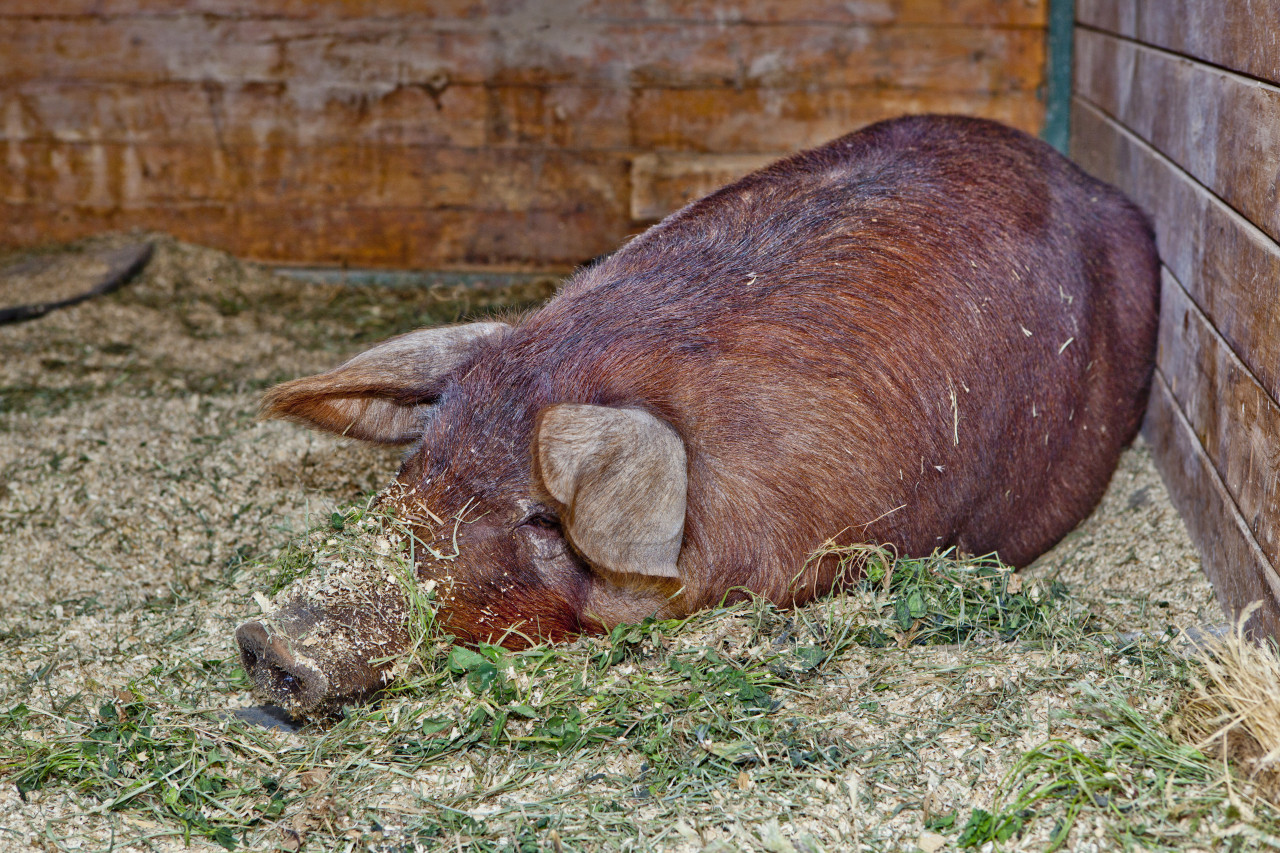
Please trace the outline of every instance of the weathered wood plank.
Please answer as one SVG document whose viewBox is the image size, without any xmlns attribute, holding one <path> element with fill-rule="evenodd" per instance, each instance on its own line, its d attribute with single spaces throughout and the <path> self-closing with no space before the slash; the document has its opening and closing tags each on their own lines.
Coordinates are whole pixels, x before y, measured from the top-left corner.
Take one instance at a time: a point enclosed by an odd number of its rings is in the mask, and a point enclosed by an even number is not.
<svg viewBox="0 0 1280 853">
<path fill-rule="evenodd" d="M 885 27 L 842 27 L 780 24 L 771 26 L 742 26 L 731 33 L 734 57 L 747 71 L 733 79 L 734 85 L 798 87 L 815 84 L 833 86 L 892 85 L 953 92 L 1033 91 L 1043 84 L 1045 68 L 1045 43 L 1043 30 L 976 27 L 947 27 L 908 25 Z M 672 55 L 673 66 L 682 60 Z"/>
<path fill-rule="evenodd" d="M 147 16 L 176 17 L 191 15 L 210 17 L 335 19 L 365 17 L 388 17 L 423 13 L 424 0 L 55 0 L 5 0 L 0 5 L 0 17 L 142 17 Z M 430 0 L 430 11 L 433 16 L 443 18 L 472 17 L 510 9 L 511 4 L 505 0 Z"/>
<path fill-rule="evenodd" d="M 461 208 L 514 211 L 591 209 L 606 217 L 623 215 L 629 203 L 629 157 L 623 153 L 527 149 L 460 149 L 436 147 L 322 145 L 318 146 L 241 146 L 139 145 L 95 143 L 33 142 L 10 146 L 10 155 L 0 162 L 0 198 L 9 203 L 53 202 L 74 206 L 136 207 L 172 203 L 235 203 L 248 205 Z"/>
<path fill-rule="evenodd" d="M 1077 20 L 1081 23 L 1244 73 L 1274 83 L 1280 83 L 1280 4 L 1247 0 L 1077 0 Z"/>
<path fill-rule="evenodd" d="M 990 26 L 1043 27 L 1047 18 L 1048 0 L 876 0 L 850 4 L 848 0 L 744 0 L 728 3 L 723 0 L 589 0 L 582 7 L 582 13 L 615 19 L 680 19 L 711 20 L 724 19 L 747 23 L 776 23 L 785 20 L 803 20 L 824 23 L 898 24 L 905 23 L 936 24 L 986 24 Z"/>
<path fill-rule="evenodd" d="M 1233 617 L 1255 600 L 1264 604 L 1251 618 L 1247 627 L 1253 636 L 1280 636 L 1280 577 L 1261 551 L 1170 392 L 1161 375 L 1157 373 L 1143 431 L 1171 497 L 1200 553 L 1204 568 L 1224 609 Z"/>
<path fill-rule="evenodd" d="M 1076 0 L 1075 5 L 1076 22 L 1079 24 L 1130 38 L 1135 36 L 1137 29 L 1137 11 L 1141 0 Z"/>
<path fill-rule="evenodd" d="M 443 87 L 453 83 L 527 85 L 566 83 L 620 88 L 640 86 L 861 86 L 889 83 L 947 91 L 1033 90 L 1043 82 L 1044 32 L 1034 28 L 828 25 L 779 23 L 771 25 L 594 21 L 570 18 L 553 27 L 531 27 L 520 18 L 441 21 L 423 16 L 345 20 L 205 18 L 185 16 L 168 18 L 14 18 L 0 28 L 0 80 L 89 80 L 138 83 L 211 82 L 223 84 L 288 83 L 301 97 L 322 105 L 336 87 L 350 91 L 358 83 L 371 92 L 407 85 Z"/>
<path fill-rule="evenodd" d="M 859 2 L 844 0 L 604 0 L 579 0 L 569 3 L 552 0 L 529 0 L 514 4 L 509 0 L 430 0 L 430 15 L 438 19 L 487 17 L 518 14 L 529 22 L 566 16 L 594 20 L 708 20 L 741 23 L 775 23 L 783 20 L 884 25 L 898 23 L 988 25 L 1043 27 L 1048 0 L 878 0 Z M 59 0 L 54 7 L 46 0 L 5 0 L 0 5 L 0 17 L 134 16 L 187 14 L 222 17 L 283 17 L 317 19 L 414 16 L 423 14 L 423 0 L 187 0 L 179 5 L 172 0 Z"/>
<path fill-rule="evenodd" d="M 488 111 L 485 144 L 491 146 L 528 146 L 607 150 L 621 150 L 633 146 L 633 126 L 637 120 L 632 111 L 638 90 L 568 85 L 546 86 L 491 86 L 485 87 L 488 94 Z"/>
<path fill-rule="evenodd" d="M 1280 239 L 1280 89 L 1110 36 L 1081 29 L 1076 40 L 1076 93 L 1128 127 L 1275 239 Z"/>
<path fill-rule="evenodd" d="M 765 147 L 795 150 L 820 144 L 875 121 L 907 113 L 956 112 L 996 119 L 1033 133 L 1038 131 L 1044 117 L 1044 105 L 1030 92 L 988 93 L 949 93 L 891 87 L 839 88 L 796 91 L 789 89 L 648 89 L 636 91 L 630 116 L 633 127 L 633 145 L 640 150 L 676 150 L 725 153 L 751 153 Z"/>
<path fill-rule="evenodd" d="M 48 141 L 223 146 L 359 144 L 448 147 L 523 146 L 587 150 L 672 149 L 726 153 L 791 150 L 817 145 L 874 121 L 905 113 L 958 112 L 997 119 L 1034 133 L 1039 129 L 1045 108 L 1032 91 L 953 93 L 891 87 L 617 89 L 566 85 L 545 86 L 451 85 L 436 93 L 409 84 L 382 91 L 334 90 L 316 105 L 298 97 L 288 86 L 276 84 L 215 86 L 196 83 L 143 84 L 29 81 L 0 89 L 0 141 Z"/>
<path fill-rule="evenodd" d="M 1042 27 L 1046 24 L 1048 0 L 874 0 L 870 2 L 849 2 L 845 0 L 689 0 L 588 0 L 581 5 L 580 14 L 619 20 L 720 20 L 758 24 L 794 21 L 852 24 L 1002 25 L 1007 26 Z"/>
<path fill-rule="evenodd" d="M 1280 563 L 1280 409 L 1194 304 L 1174 277 L 1165 269 L 1163 279 L 1161 316 L 1157 362 L 1168 386 L 1264 555 L 1274 566 Z"/>
<path fill-rule="evenodd" d="M 323 97 L 334 83 L 365 83 L 370 88 L 418 83 L 425 85 L 445 74 L 452 81 L 482 83 L 493 61 L 494 40 L 489 32 L 477 25 L 450 27 L 423 18 L 411 25 L 395 19 L 324 21 L 285 19 L 206 18 L 193 15 L 165 17 L 14 18 L 0 28 L 0 80 L 103 81 L 137 83 L 201 82 L 231 83 L 291 83 L 302 96 Z"/>
<path fill-rule="evenodd" d="M 227 84 L 188 82 L 146 84 L 34 80 L 0 87 L 0 140 L 86 141 L 144 143 L 195 143 L 209 146 L 232 145 L 359 143 L 477 147 L 486 144 L 493 100 L 501 90 L 477 85 L 450 85 L 437 92 L 421 85 L 387 86 L 333 83 L 323 98 L 316 99 L 285 84 Z M 571 92 L 554 104 L 573 119 Z"/>
<path fill-rule="evenodd" d="M 1280 85 L 1280 4 L 1250 0 L 1139 0 L 1139 9 L 1137 38 L 1144 42 L 1192 56 Z"/>
<path fill-rule="evenodd" d="M 1280 246 L 1145 143 L 1089 105 L 1076 100 L 1072 118 L 1072 156 L 1088 171 L 1120 187 L 1153 217 L 1162 258 L 1225 339 L 1273 398 L 1280 399 L 1280 299 L 1276 293 L 1280 276 Z"/>
<path fill-rule="evenodd" d="M 645 153 L 632 160 L 630 215 L 636 222 L 655 221 L 693 200 L 709 193 L 769 163 L 777 156 L 758 154 L 694 154 L 676 153 Z"/>
<path fill-rule="evenodd" d="M 132 228 L 163 231 L 186 240 L 217 248 L 229 249 L 237 244 L 235 211 L 225 205 L 172 205 L 162 208 L 128 211 L 118 208 L 86 208 L 74 209 L 58 204 L 26 204 L 0 203 L 0 232 L 7 246 L 38 246 L 54 242 L 61 242 L 108 231 L 120 231 Z"/>
<path fill-rule="evenodd" d="M 108 231 L 154 229 L 251 259 L 271 263 L 310 263 L 359 267 L 445 269 L 472 266 L 500 266 L 513 269 L 567 270 L 614 249 L 634 230 L 628 216 L 593 210 L 560 211 L 533 210 L 525 212 L 412 208 L 306 207 L 182 204 L 128 208 L 71 207 L 51 204 L 0 204 L 0 232 L 11 245 L 41 245 Z"/>
</svg>

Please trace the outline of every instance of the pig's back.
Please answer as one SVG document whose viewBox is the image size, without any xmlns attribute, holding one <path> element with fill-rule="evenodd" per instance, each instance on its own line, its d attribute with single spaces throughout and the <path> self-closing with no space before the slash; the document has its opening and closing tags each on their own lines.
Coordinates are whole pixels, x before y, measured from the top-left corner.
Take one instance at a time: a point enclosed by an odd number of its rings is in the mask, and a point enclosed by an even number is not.
<svg viewBox="0 0 1280 853">
<path fill-rule="evenodd" d="M 647 406 L 673 423 L 689 448 L 690 494 L 683 562 L 696 567 L 709 595 L 738 583 L 779 598 L 809 552 L 828 537 L 891 543 L 904 553 L 919 554 L 950 545 L 1024 564 L 1057 540 L 1097 503 L 1120 451 L 1139 425 L 1154 352 L 1157 288 L 1155 250 L 1146 220 L 1114 190 L 1091 179 L 1043 144 L 995 123 L 952 117 L 918 117 L 885 122 L 776 164 L 681 210 L 572 282 L 521 331 L 553 368 L 555 398 Z M 818 592 L 829 580 L 810 579 Z"/>
</svg>

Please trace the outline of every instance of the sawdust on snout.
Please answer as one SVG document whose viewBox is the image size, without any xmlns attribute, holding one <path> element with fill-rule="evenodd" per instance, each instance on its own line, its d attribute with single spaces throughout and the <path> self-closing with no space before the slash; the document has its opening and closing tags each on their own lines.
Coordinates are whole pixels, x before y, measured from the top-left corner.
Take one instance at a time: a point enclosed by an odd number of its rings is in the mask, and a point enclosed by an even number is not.
<svg viewBox="0 0 1280 853">
<path fill-rule="evenodd" d="M 261 588 L 239 567 L 388 481 L 399 455 L 255 418 L 258 391 L 270 382 L 327 369 L 355 351 L 359 323 L 313 311 L 299 333 L 301 307 L 334 298 L 335 287 L 288 281 L 220 253 L 159 237 L 152 266 L 121 292 L 0 331 L 0 711 L 22 702 L 53 719 L 76 696 L 107 697 L 165 672 L 191 680 L 190 700 L 209 708 L 234 708 L 257 701 L 227 682 L 199 685 L 192 672 L 221 672 L 233 655 L 236 624 L 261 613 L 252 593 Z M 617 780 L 641 778 L 641 759 L 625 748 L 547 768 L 488 798 L 477 798 L 478 772 L 493 786 L 524 760 L 516 754 L 479 769 L 461 755 L 424 767 L 414 778 L 343 791 L 341 773 L 313 783 L 313 810 L 288 817 L 304 830 L 330 822 L 339 834 L 354 826 L 345 808 L 376 808 L 389 835 L 442 802 L 456 802 L 479 815 L 525 803 L 558 802 L 568 827 L 593 820 L 573 803 L 607 792 L 644 836 L 635 845 L 665 850 L 742 849 L 809 835 L 833 851 L 857 843 L 871 849 L 911 849 L 923 831 L 921 804 L 934 814 L 989 806 L 1001 780 L 1021 753 L 1050 734 L 1085 744 L 1064 717 L 1090 679 L 1124 683 L 1127 664 L 1086 650 L 992 647 L 870 650 L 846 656 L 832 673 L 785 692 L 779 713 L 860 749 L 839 774 L 800 773 L 784 791 L 755 765 L 744 766 L 738 779 L 689 804 L 656 802 Z M 1161 633 L 1171 625 L 1217 624 L 1223 617 L 1142 443 L 1126 453 L 1099 512 L 1024 574 L 1062 579 L 1114 630 Z M 0 848 L 49 849 L 49 838 L 115 850 L 222 849 L 194 836 L 189 845 L 128 812 L 88 815 L 100 802 L 58 785 L 18 798 L 12 784 L 0 784 Z M 681 640 L 749 654 L 748 630 L 728 619 Z M 471 708 L 406 694 L 390 710 L 408 715 L 418 708 L 461 720 Z M 277 752 L 307 755 L 317 734 L 265 733 Z M 1074 850 L 1104 849 L 1086 824 L 1072 836 Z M 1168 697 L 1142 694 L 1132 698 L 1153 715 L 1162 713 Z M 1037 850 L 1043 829 L 1004 847 Z M 816 602 L 805 611 L 814 620 L 838 602 Z M 610 689 L 626 690 L 627 671 L 620 666 Z"/>
</svg>

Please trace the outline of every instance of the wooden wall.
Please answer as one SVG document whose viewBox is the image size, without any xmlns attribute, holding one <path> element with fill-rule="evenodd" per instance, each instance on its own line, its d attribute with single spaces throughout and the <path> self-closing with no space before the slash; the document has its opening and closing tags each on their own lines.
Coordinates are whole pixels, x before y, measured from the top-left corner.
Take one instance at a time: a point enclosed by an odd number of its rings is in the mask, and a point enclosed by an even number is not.
<svg viewBox="0 0 1280 853">
<path fill-rule="evenodd" d="M 1280 382 L 1280 3 L 1243 0 L 1078 0 L 1071 152 L 1086 168 L 1128 191 L 1154 217 L 1164 267 L 1157 377 L 1146 428 L 1163 475 L 1200 551 L 1221 601 L 1232 614 L 1256 599 L 1265 602 L 1250 628 L 1276 635 L 1280 626 Z"/>
<path fill-rule="evenodd" d="M 906 112 L 955 111 L 995 117 L 1036 133 L 1041 125 L 1047 0 L 0 0 L 0 244 L 31 245 L 112 229 L 158 228 L 244 256 L 285 263 L 450 268 L 485 265 L 558 269 L 598 255 L 688 198 L 779 154 L 821 142 L 876 119 Z"/>
</svg>

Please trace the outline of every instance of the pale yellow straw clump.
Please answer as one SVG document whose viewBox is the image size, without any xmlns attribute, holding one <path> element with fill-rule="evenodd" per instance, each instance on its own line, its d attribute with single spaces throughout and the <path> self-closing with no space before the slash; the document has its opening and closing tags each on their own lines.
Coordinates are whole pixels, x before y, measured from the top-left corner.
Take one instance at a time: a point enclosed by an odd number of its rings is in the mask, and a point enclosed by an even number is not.
<svg viewBox="0 0 1280 853">
<path fill-rule="evenodd" d="M 1200 750 L 1223 757 L 1236 765 L 1241 775 L 1257 784 L 1259 794 L 1275 801 L 1280 791 L 1280 658 L 1273 640 L 1267 639 L 1257 643 L 1245 635 L 1243 627 L 1250 615 L 1261 605 L 1259 601 L 1243 612 L 1234 630 L 1221 637 L 1199 642 L 1197 649 L 1201 672 L 1194 680 L 1194 693 L 1184 708 L 1178 725 Z"/>
</svg>

